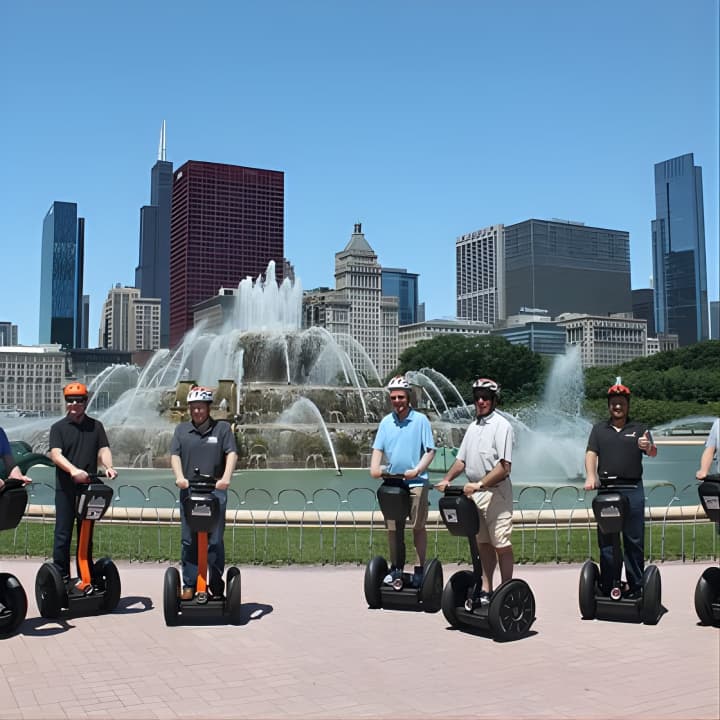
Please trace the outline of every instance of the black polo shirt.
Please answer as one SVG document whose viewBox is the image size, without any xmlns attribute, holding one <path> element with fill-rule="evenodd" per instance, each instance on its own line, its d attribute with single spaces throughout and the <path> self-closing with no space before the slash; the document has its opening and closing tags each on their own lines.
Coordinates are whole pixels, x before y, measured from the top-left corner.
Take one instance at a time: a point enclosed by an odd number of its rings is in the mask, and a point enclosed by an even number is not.
<svg viewBox="0 0 720 720">
<path fill-rule="evenodd" d="M 71 421 L 68 416 L 51 425 L 49 437 L 49 449 L 56 448 L 60 449 L 64 457 L 79 469 L 83 470 L 92 475 L 97 473 L 98 451 L 104 447 L 109 447 L 108 439 L 103 424 L 98 420 L 85 415 L 79 423 Z M 56 468 L 56 480 L 58 484 L 67 486 L 74 484 L 70 475 L 61 469 Z"/>
<path fill-rule="evenodd" d="M 615 477 L 629 483 L 641 483 L 643 473 L 642 458 L 645 453 L 638 447 L 638 441 L 648 428 L 645 424 L 629 420 L 621 430 L 615 430 L 609 419 L 593 426 L 588 441 L 587 450 L 598 454 L 598 476 L 602 482 L 603 477 Z"/>
<path fill-rule="evenodd" d="M 200 474 L 212 476 L 217 479 L 221 478 L 224 472 L 226 455 L 232 452 L 237 452 L 235 440 L 230 424 L 222 420 L 218 421 L 211 419 L 204 432 L 195 427 L 191 421 L 181 423 L 176 427 L 171 444 L 170 454 L 180 456 L 184 477 L 189 479 L 193 477 L 196 467 Z"/>
</svg>

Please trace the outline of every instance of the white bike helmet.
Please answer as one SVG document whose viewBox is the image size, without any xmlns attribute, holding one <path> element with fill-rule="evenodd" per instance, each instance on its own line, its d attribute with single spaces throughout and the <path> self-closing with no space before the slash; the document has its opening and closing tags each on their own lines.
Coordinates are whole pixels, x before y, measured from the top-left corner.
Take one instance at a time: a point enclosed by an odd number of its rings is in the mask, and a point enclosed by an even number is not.
<svg viewBox="0 0 720 720">
<path fill-rule="evenodd" d="M 404 375 L 399 375 L 392 378 L 387 385 L 387 389 L 390 393 L 394 390 L 403 390 L 409 394 L 411 390 L 410 383 L 406 379 Z"/>
<path fill-rule="evenodd" d="M 213 403 L 213 392 L 210 388 L 199 386 L 193 386 L 190 390 L 187 396 L 187 403 L 196 402 L 202 402 Z"/>
<path fill-rule="evenodd" d="M 493 380 L 486 378 L 477 378 L 473 384 L 472 388 L 474 392 L 478 390 L 487 390 L 493 393 L 497 397 L 500 393 L 500 388 L 498 384 Z"/>
</svg>

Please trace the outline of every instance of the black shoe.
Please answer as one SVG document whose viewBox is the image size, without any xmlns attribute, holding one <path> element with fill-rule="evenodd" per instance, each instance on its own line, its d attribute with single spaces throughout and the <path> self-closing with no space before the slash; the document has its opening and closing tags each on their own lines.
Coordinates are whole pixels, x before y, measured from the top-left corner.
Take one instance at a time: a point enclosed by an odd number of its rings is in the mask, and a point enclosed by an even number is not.
<svg viewBox="0 0 720 720">
<path fill-rule="evenodd" d="M 643 592 L 641 587 L 637 587 L 635 588 L 629 589 L 623 593 L 623 598 L 632 600 L 636 600 L 642 598 Z"/>
<path fill-rule="evenodd" d="M 413 588 L 419 588 L 421 587 L 424 575 L 423 568 L 420 566 L 415 566 L 413 575 L 412 576 L 411 584 Z"/>
</svg>

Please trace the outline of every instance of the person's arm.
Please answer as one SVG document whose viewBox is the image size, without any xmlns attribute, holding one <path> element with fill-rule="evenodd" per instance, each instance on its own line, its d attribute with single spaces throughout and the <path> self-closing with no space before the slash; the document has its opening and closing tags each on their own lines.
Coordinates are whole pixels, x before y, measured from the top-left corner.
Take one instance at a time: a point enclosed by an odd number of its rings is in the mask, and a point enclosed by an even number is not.
<svg viewBox="0 0 720 720">
<path fill-rule="evenodd" d="M 504 480 L 509 476 L 511 468 L 511 464 L 508 460 L 501 459 L 479 482 L 468 482 L 464 487 L 464 493 L 469 494 L 490 488 L 498 484 Z"/>
<path fill-rule="evenodd" d="M 25 484 L 32 482 L 31 478 L 23 475 L 16 463 L 13 454 L 7 454 L 2 457 L 4 463 L 7 479 L 13 479 L 20 480 Z M 0 488 L 4 485 L 4 481 L 0 478 Z"/>
<path fill-rule="evenodd" d="M 371 457 L 370 470 L 370 476 L 375 479 L 381 479 L 385 467 L 382 466 L 383 450 L 373 449 Z"/>
<path fill-rule="evenodd" d="M 585 465 L 586 479 L 584 487 L 585 490 L 591 490 L 595 489 L 599 486 L 597 474 L 597 469 L 598 457 L 597 453 L 591 450 L 587 450 L 585 456 Z"/>
<path fill-rule="evenodd" d="M 716 451 L 716 447 L 711 445 L 710 445 L 704 449 L 701 456 L 699 469 L 696 473 L 696 478 L 701 481 L 705 479 L 710 472 L 711 467 Z"/>
<path fill-rule="evenodd" d="M 215 486 L 217 490 L 227 490 L 230 485 L 232 474 L 236 466 L 238 456 L 236 452 L 231 451 L 225 454 L 225 468 L 221 479 L 217 481 Z"/>
<path fill-rule="evenodd" d="M 98 455 L 98 460 L 100 464 L 104 466 L 107 478 L 112 479 L 116 478 L 118 474 L 112 465 L 112 454 L 110 448 L 106 446 L 100 448 Z"/>
<path fill-rule="evenodd" d="M 87 483 L 89 479 L 88 474 L 86 471 L 76 467 L 69 459 L 64 456 L 62 450 L 59 448 L 51 448 L 49 452 L 49 456 L 53 463 L 62 471 L 67 472 L 75 483 Z"/>
<path fill-rule="evenodd" d="M 425 452 L 415 467 L 410 469 L 403 474 L 407 480 L 413 479 L 423 474 L 429 467 L 435 455 L 435 449 L 430 449 Z"/>
<path fill-rule="evenodd" d="M 184 476 L 181 459 L 179 455 L 172 454 L 170 457 L 171 467 L 175 476 L 175 483 L 178 488 L 183 489 L 187 489 L 189 486 L 189 482 Z"/>
</svg>

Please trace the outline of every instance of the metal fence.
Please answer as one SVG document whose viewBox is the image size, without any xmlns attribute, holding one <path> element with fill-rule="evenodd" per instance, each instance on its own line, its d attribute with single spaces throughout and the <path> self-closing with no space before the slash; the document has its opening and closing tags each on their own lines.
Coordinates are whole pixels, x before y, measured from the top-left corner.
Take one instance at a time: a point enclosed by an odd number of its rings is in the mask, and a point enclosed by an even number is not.
<svg viewBox="0 0 720 720">
<path fill-rule="evenodd" d="M 344 495 L 332 488 L 323 488 L 308 492 L 295 488 L 285 488 L 274 494 L 265 488 L 253 487 L 240 491 L 229 489 L 225 535 L 226 552 L 229 559 L 254 563 L 302 562 L 365 563 L 373 554 L 385 552 L 384 526 L 374 490 L 363 487 L 350 488 Z M 574 485 L 552 487 L 528 486 L 519 489 L 515 498 L 513 542 L 516 562 L 569 562 L 597 556 L 596 526 L 591 508 L 593 493 L 587 493 Z M 95 551 L 129 559 L 161 558 L 178 559 L 180 552 L 180 509 L 177 489 L 154 484 L 145 490 L 135 485 L 123 484 L 116 486 L 112 506 L 95 530 Z M 646 489 L 646 554 L 649 561 L 718 559 L 719 536 L 698 503 L 697 484 L 676 485 L 666 482 Z M 54 506 L 37 502 L 52 496 L 55 490 L 44 483 L 29 485 L 29 502 L 23 519 L 15 530 L 0 537 L 2 552 L 18 556 L 38 554 L 37 536 L 40 531 L 40 554 L 51 555 L 53 539 Z M 445 562 L 467 562 L 469 557 L 467 540 L 450 536 L 435 509 L 430 511 L 428 521 L 428 554 L 441 555 Z M 312 539 L 313 552 L 308 552 L 308 539 Z"/>
</svg>

